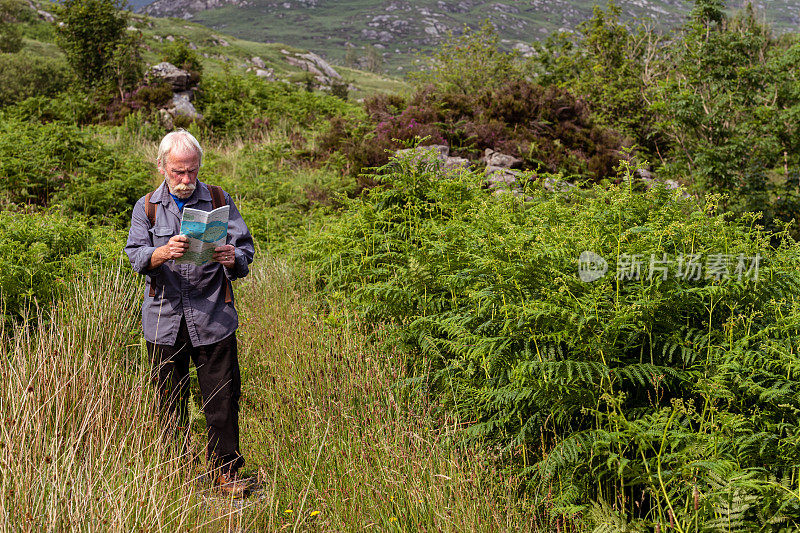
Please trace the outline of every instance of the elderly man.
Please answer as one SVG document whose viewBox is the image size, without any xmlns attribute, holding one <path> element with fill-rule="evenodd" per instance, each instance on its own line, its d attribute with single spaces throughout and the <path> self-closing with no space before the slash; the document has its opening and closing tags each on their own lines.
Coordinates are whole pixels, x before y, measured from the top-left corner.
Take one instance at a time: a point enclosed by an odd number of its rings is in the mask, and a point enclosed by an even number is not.
<svg viewBox="0 0 800 533">
<path fill-rule="evenodd" d="M 253 240 L 245 223 L 229 195 L 221 189 L 196 180 L 203 160 L 203 152 L 197 140 L 185 130 L 177 130 L 165 136 L 160 144 L 157 161 L 159 171 L 166 179 L 157 189 L 139 200 L 134 207 L 126 250 L 134 270 L 147 277 L 142 313 L 143 331 L 153 368 L 153 380 L 160 394 L 162 411 L 174 415 L 183 427 L 188 423 L 189 360 L 195 363 L 208 430 L 208 461 L 215 474 L 214 479 L 223 491 L 234 496 L 242 495 L 248 487 L 236 474 L 244 461 L 239 449 L 239 430 L 238 421 L 240 381 L 235 330 L 238 325 L 238 316 L 232 300 L 231 281 L 246 276 L 254 255 Z M 202 265 L 176 264 L 173 260 L 182 257 L 188 248 L 188 238 L 180 233 L 181 213 L 185 207 L 209 211 L 223 200 L 230 208 L 226 245 L 216 247 L 211 261 Z"/>
</svg>

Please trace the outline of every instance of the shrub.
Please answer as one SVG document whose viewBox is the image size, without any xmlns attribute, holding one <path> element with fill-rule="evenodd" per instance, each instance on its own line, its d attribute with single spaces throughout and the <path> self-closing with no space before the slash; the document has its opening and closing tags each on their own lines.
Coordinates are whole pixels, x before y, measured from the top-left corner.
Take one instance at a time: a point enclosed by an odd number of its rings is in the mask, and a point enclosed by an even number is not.
<svg viewBox="0 0 800 533">
<path fill-rule="evenodd" d="M 282 120 L 298 127 L 314 127 L 334 117 L 359 112 L 357 107 L 331 95 L 304 91 L 292 85 L 266 82 L 254 76 L 239 76 L 228 73 L 224 76 L 207 76 L 198 95 L 197 104 L 204 116 L 204 125 L 217 135 L 246 135 L 253 132 L 266 121 L 270 124 L 279 124 Z"/>
<path fill-rule="evenodd" d="M 612 130 L 594 124 L 586 104 L 563 89 L 541 86 L 527 81 L 511 80 L 494 87 L 488 87 L 466 94 L 430 86 L 420 90 L 406 103 L 396 98 L 380 97 L 364 103 L 374 125 L 368 135 L 362 123 L 353 120 L 335 122 L 320 139 L 320 150 L 339 150 L 349 159 L 352 173 L 359 173 L 365 167 L 385 165 L 390 153 L 416 137 L 428 137 L 427 144 L 449 144 L 452 153 L 474 159 L 488 147 L 523 159 L 526 168 L 599 179 L 614 176 L 614 168 L 626 145 L 620 135 Z"/>
<path fill-rule="evenodd" d="M 104 110 L 100 104 L 81 91 L 70 89 L 53 97 L 39 96 L 30 97 L 4 109 L 3 113 L 6 118 L 24 121 L 47 122 L 61 122 L 73 124 L 86 124 L 101 116 Z"/>
<path fill-rule="evenodd" d="M 120 0 L 67 0 L 57 6 L 56 14 L 60 23 L 57 27 L 57 42 L 64 52 L 68 61 L 81 81 L 87 86 L 92 86 L 106 81 L 114 77 L 110 67 L 117 49 L 125 40 L 128 17 L 121 9 L 123 4 Z"/>
<path fill-rule="evenodd" d="M 0 296 L 3 312 L 7 317 L 18 316 L 33 303 L 45 307 L 76 276 L 80 275 L 92 264 L 113 264 L 124 244 L 124 235 L 107 229 L 91 230 L 86 222 L 54 213 L 23 214 L 0 211 Z"/>
<path fill-rule="evenodd" d="M 184 39 L 179 39 L 170 43 L 165 46 L 163 60 L 189 72 L 192 78 L 189 83 L 195 84 L 198 83 L 203 71 L 203 65 L 200 55 L 189 47 L 188 42 Z"/>
<path fill-rule="evenodd" d="M 116 153 L 76 126 L 59 123 L 42 124 L 10 120 L 0 123 L 0 195 L 5 203 L 28 204 L 44 207 L 60 203 L 69 213 L 80 213 L 122 226 L 128 223 L 133 204 L 149 189 L 149 167 L 138 160 Z"/>
<path fill-rule="evenodd" d="M 18 54 L 0 54 L 0 107 L 8 106 L 33 96 L 52 97 L 68 88 L 70 77 L 68 69 L 62 60 L 23 52 Z"/>
<path fill-rule="evenodd" d="M 747 531 L 767 523 L 797 523 L 800 508 L 789 486 L 798 460 L 800 427 L 792 413 L 800 408 L 799 364 L 800 312 L 795 302 L 800 283 L 797 247 L 784 233 L 777 248 L 751 217 L 734 220 L 719 213 L 715 198 L 702 205 L 660 186 L 642 195 L 633 191 L 631 169 L 625 168 L 622 185 L 554 194 L 541 189 L 532 178 L 523 198 L 490 196 L 481 190 L 481 176 L 466 172 L 442 176 L 440 170 L 412 161 L 393 162 L 373 177 L 384 184 L 347 203 L 342 217 L 310 242 L 305 253 L 332 301 L 345 300 L 358 313 L 374 321 L 390 321 L 418 376 L 405 384 L 428 393 L 461 416 L 469 438 L 501 446 L 529 479 L 529 497 L 555 520 L 596 511 L 598 526 L 612 515 L 636 528 L 663 530 L 672 521 L 683 528 L 731 525 Z M 578 257 L 588 250 L 609 261 L 608 273 L 591 282 L 580 281 Z M 687 260 L 699 253 L 700 271 L 689 270 Z"/>
</svg>

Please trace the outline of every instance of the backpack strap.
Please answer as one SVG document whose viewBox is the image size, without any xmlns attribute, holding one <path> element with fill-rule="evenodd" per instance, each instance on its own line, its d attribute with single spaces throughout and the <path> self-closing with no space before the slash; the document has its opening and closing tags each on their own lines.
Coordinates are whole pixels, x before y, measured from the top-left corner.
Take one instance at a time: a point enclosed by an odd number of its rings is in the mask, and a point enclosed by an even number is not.
<svg viewBox="0 0 800 533">
<path fill-rule="evenodd" d="M 148 193 L 145 197 L 145 212 L 151 226 L 155 226 L 156 218 L 156 208 L 155 204 L 150 202 L 154 191 Z"/>
<path fill-rule="evenodd" d="M 154 191 L 148 193 L 145 197 L 145 212 L 148 219 L 151 227 L 155 226 L 156 218 L 156 205 L 150 202 Z M 154 280 L 151 280 L 150 283 L 149 296 L 154 299 L 156 295 L 154 284 Z"/>
<path fill-rule="evenodd" d="M 223 189 L 219 186 L 213 185 L 208 185 L 208 187 L 212 197 L 212 209 L 216 209 L 223 206 L 227 204 L 225 200 Z"/>
<path fill-rule="evenodd" d="M 224 195 L 224 191 L 220 186 L 212 185 L 208 185 L 208 187 L 212 197 L 212 209 L 216 209 L 225 205 L 227 205 Z M 232 303 L 231 283 L 226 276 L 225 283 L 225 303 Z"/>
</svg>

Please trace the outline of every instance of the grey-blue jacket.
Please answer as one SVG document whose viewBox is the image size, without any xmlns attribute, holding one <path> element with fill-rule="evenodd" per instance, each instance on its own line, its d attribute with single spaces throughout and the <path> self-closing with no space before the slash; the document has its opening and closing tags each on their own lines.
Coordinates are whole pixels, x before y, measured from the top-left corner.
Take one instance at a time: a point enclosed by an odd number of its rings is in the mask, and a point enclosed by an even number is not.
<svg viewBox="0 0 800 533">
<path fill-rule="evenodd" d="M 150 258 L 157 247 L 167 244 L 170 238 L 179 233 L 181 214 L 164 181 L 154 192 L 150 201 L 156 205 L 156 223 L 152 228 L 145 212 L 145 197 L 140 198 L 133 209 L 131 225 L 125 250 L 134 270 L 147 278 L 142 309 L 142 325 L 145 339 L 156 344 L 175 345 L 181 318 L 185 316 L 191 341 L 194 346 L 208 345 L 223 340 L 234 332 L 238 326 L 238 316 L 233 303 L 225 303 L 226 283 L 247 275 L 254 255 L 254 245 L 250 232 L 230 196 L 225 192 L 225 200 L 230 207 L 227 242 L 235 247 L 235 266 L 229 269 L 216 262 L 209 262 L 201 266 L 188 264 L 177 265 L 171 260 L 156 268 L 149 269 Z M 198 180 L 195 191 L 183 207 L 212 211 L 212 198 L 207 186 Z M 150 285 L 155 288 L 155 297 L 150 296 Z"/>
</svg>

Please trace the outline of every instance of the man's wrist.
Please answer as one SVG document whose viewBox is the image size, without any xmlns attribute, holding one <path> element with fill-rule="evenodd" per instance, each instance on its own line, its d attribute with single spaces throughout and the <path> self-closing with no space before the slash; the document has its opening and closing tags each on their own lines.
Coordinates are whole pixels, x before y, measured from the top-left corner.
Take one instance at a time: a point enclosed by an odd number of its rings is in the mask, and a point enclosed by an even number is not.
<svg viewBox="0 0 800 533">
<path fill-rule="evenodd" d="M 160 266 L 166 262 L 168 253 L 167 246 L 162 246 L 155 249 L 151 255 L 149 268 L 154 269 Z"/>
</svg>

